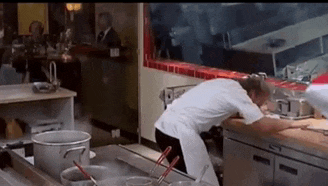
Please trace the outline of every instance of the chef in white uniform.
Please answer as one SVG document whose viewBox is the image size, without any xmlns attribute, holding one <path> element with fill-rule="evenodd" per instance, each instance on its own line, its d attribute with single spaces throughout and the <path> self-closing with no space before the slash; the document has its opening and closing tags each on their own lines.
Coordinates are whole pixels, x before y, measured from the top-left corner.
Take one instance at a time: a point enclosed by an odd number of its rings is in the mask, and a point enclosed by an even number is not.
<svg viewBox="0 0 328 186">
<path fill-rule="evenodd" d="M 321 112 L 321 114 L 328 118 L 328 84 L 325 84 L 323 80 L 323 83 L 314 83 L 309 86 L 304 94 L 307 101 L 310 105 Z M 326 79 L 325 81 L 327 81 Z"/>
<path fill-rule="evenodd" d="M 219 126 L 221 122 L 238 113 L 244 118 L 244 123 L 253 127 L 257 130 L 270 133 L 279 131 L 290 128 L 298 128 L 308 126 L 305 124 L 290 120 L 283 120 L 265 117 L 259 107 L 264 104 L 269 97 L 271 92 L 269 87 L 261 77 L 257 76 L 251 76 L 238 82 L 231 79 L 217 79 L 206 81 L 189 90 L 179 98 L 173 101 L 155 123 L 155 132 L 156 142 L 163 151 L 168 145 L 172 146 L 171 152 L 167 158 L 170 163 L 177 154 L 181 157 L 175 168 L 196 177 L 198 176 L 202 168 L 206 165 L 210 165 L 203 178 L 204 181 L 217 186 L 219 183 L 205 145 L 200 136 L 201 132 L 207 131 L 214 125 Z"/>
</svg>

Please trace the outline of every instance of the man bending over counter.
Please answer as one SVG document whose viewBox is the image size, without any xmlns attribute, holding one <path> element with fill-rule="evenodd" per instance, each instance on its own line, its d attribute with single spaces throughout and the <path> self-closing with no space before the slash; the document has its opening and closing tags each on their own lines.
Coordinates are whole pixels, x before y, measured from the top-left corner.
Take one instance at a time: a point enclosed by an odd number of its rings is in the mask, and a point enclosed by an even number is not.
<svg viewBox="0 0 328 186">
<path fill-rule="evenodd" d="M 173 158 L 178 155 L 181 157 L 176 166 L 177 169 L 196 177 L 198 176 L 200 170 L 206 165 L 210 165 L 203 178 L 204 181 L 214 185 L 219 185 L 218 179 L 215 172 L 205 145 L 200 135 L 201 132 L 207 131 L 213 126 L 219 125 L 226 119 L 239 113 L 244 119 L 244 123 L 257 131 L 264 132 L 268 134 L 278 132 L 286 129 L 297 128 L 302 128 L 309 125 L 297 121 L 276 119 L 265 117 L 260 108 L 268 99 L 271 93 L 269 85 L 260 77 L 255 74 L 247 78 L 237 81 L 236 80 L 220 78 L 203 82 L 185 93 L 179 98 L 174 100 L 167 108 L 155 124 L 155 135 L 156 141 L 162 151 L 168 146 L 172 146 L 171 152 L 167 157 L 168 161 L 172 162 Z"/>
</svg>

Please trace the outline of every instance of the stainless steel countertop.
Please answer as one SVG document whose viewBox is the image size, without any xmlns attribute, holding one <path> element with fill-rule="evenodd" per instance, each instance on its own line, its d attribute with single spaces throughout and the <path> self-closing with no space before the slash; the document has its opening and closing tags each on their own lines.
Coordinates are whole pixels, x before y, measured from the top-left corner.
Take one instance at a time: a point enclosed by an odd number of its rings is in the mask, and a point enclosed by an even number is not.
<svg viewBox="0 0 328 186">
<path fill-rule="evenodd" d="M 110 145 L 106 146 L 90 149 L 96 153 L 96 157 L 90 160 L 90 164 L 95 165 L 100 165 L 105 166 L 111 169 L 113 173 L 113 176 L 147 176 L 149 172 L 153 167 L 155 165 L 155 161 L 134 152 L 123 146 L 119 145 Z M 169 183 L 177 181 L 193 181 L 196 179 L 188 175 L 177 170 L 173 170 L 165 179 L 164 182 Z M 155 171 L 154 176 L 158 178 L 161 174 L 165 172 L 166 168 L 165 166 L 159 166 Z"/>
<path fill-rule="evenodd" d="M 90 160 L 90 165 L 100 165 L 108 167 L 110 171 L 110 178 L 114 179 L 118 177 L 137 176 L 148 176 L 149 171 L 152 169 L 156 162 L 135 152 L 134 152 L 121 145 L 109 145 L 95 148 L 91 148 L 92 151 L 96 153 L 96 156 Z M 8 176 L 13 180 L 19 181 L 22 186 L 30 186 L 31 184 L 36 185 L 43 185 L 56 186 L 60 185 L 60 180 L 56 180 L 52 178 L 42 171 L 36 168 L 30 163 L 25 159 L 14 152 L 10 150 L 6 150 L 10 153 L 12 165 L 9 163 L 5 169 L 2 169 L 8 174 L 6 178 L 2 175 L 0 178 L 0 182 L 8 180 Z M 188 175 L 177 170 L 173 170 L 164 180 L 161 185 L 165 186 L 172 182 L 181 181 L 193 181 L 196 179 Z M 154 177 L 159 178 L 165 171 L 167 166 L 161 165 L 155 170 Z M 18 176 L 22 179 L 17 179 Z M 16 185 L 14 184 L 8 184 L 11 185 Z"/>
<path fill-rule="evenodd" d="M 241 119 L 230 119 L 225 122 L 222 126 L 224 130 L 223 134 L 225 138 L 229 138 L 240 142 L 246 144 L 271 152 L 278 155 L 282 155 L 320 167 L 328 169 L 328 136 L 324 136 L 323 134 L 307 130 L 295 129 L 288 129 L 274 134 L 268 135 L 263 134 L 259 132 L 255 132 L 252 128 L 244 124 Z M 305 119 L 304 122 L 309 122 L 313 126 L 319 125 L 324 120 L 309 119 Z"/>
</svg>

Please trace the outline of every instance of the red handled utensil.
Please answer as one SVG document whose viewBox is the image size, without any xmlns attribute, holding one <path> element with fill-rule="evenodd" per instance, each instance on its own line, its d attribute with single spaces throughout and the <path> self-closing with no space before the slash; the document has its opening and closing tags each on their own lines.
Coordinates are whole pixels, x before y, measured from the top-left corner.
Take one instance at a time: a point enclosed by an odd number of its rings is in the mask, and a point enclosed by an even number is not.
<svg viewBox="0 0 328 186">
<path fill-rule="evenodd" d="M 151 170 L 149 176 L 149 177 L 153 177 L 152 176 L 155 170 L 161 163 L 166 157 L 170 152 L 172 149 L 172 147 L 170 146 L 168 146 L 158 159 L 155 165 Z"/>
<path fill-rule="evenodd" d="M 160 185 L 161 183 L 165 178 L 171 171 L 176 164 L 180 158 L 179 156 L 176 156 L 169 166 L 166 170 L 159 178 L 157 181 L 157 185 Z"/>
<path fill-rule="evenodd" d="M 94 185 L 98 186 L 96 180 L 90 175 L 78 164 L 73 160 L 73 162 L 78 169 L 83 173 L 84 177 L 91 180 L 94 184 Z"/>
</svg>

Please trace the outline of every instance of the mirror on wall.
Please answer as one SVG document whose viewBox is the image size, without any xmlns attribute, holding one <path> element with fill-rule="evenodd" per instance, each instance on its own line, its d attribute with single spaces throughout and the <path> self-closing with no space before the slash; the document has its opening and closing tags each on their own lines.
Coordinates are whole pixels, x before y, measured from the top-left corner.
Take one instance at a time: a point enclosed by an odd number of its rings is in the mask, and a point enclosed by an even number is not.
<svg viewBox="0 0 328 186">
<path fill-rule="evenodd" d="M 149 3 L 148 9 L 154 41 L 155 48 L 153 56 L 158 60 L 169 59 L 182 61 L 200 65 L 226 69 L 249 73 L 264 72 L 271 76 L 294 81 L 309 81 L 328 70 L 328 57 L 325 56 L 327 52 L 328 24 L 328 4 L 324 3 Z"/>
</svg>

